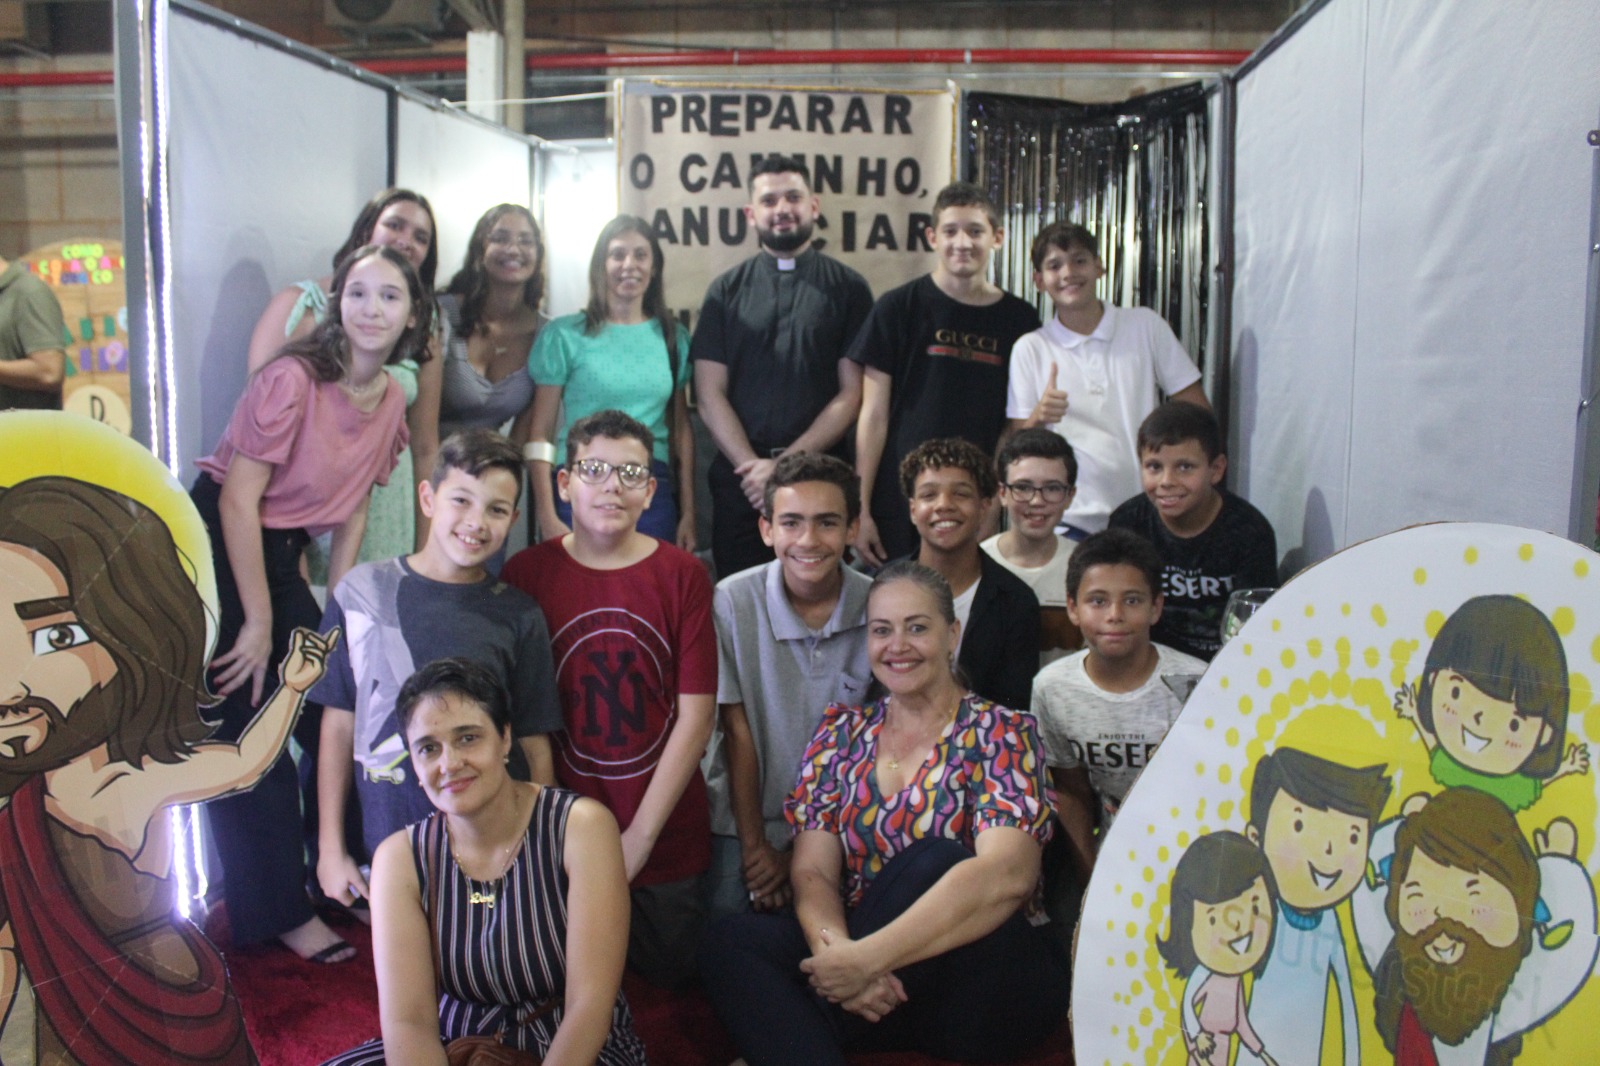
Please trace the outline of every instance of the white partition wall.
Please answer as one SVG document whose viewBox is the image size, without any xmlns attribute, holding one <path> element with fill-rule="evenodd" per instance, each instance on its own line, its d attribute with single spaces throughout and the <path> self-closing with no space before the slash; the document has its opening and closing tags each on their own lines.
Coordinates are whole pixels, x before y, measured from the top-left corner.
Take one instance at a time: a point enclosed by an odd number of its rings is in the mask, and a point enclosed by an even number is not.
<svg viewBox="0 0 1600 1066">
<path fill-rule="evenodd" d="M 324 276 L 362 204 L 387 182 L 387 100 L 385 91 L 176 10 L 170 24 L 171 176 L 173 346 L 179 402 L 178 453 L 185 463 L 215 446 L 244 383 L 247 346 L 253 324 L 273 292 L 297 280 Z"/>
<path fill-rule="evenodd" d="M 1416 522 L 1465 519 L 1519 524 L 1567 532 L 1582 364 L 1592 152 L 1585 139 L 1600 109 L 1600 21 L 1590 3 L 1556 0 L 1511 5 L 1495 0 L 1420 5 L 1412 0 L 1331 0 L 1239 81 L 1236 153 L 1236 276 L 1233 305 L 1235 466 L 1239 488 L 1271 517 L 1292 564 L 1314 561 L 1350 543 Z"/>
<path fill-rule="evenodd" d="M 553 317 L 582 310 L 588 299 L 588 270 L 593 247 L 601 228 L 618 213 L 617 152 L 611 141 L 585 141 L 550 146 L 542 152 L 540 203 L 539 214 L 543 223 L 547 254 L 547 310 Z"/>
<path fill-rule="evenodd" d="M 422 191 L 429 199 L 437 219 L 439 259 L 437 286 L 442 290 L 460 267 L 473 226 L 486 209 L 503 201 L 531 207 L 531 147 L 522 140 L 507 136 L 505 131 L 456 112 L 445 112 L 410 99 L 398 100 L 395 185 Z"/>
<path fill-rule="evenodd" d="M 1362 28 L 1351 4 L 1330 4 L 1238 86 L 1234 231 L 1236 272 L 1233 331 L 1234 428 L 1238 435 L 1234 464 L 1236 489 L 1262 509 L 1278 531 L 1280 551 L 1303 545 L 1316 557 L 1328 554 L 1343 531 L 1353 360 L 1357 246 L 1355 229 L 1360 191 L 1360 100 L 1350 73 L 1359 69 Z"/>
<path fill-rule="evenodd" d="M 175 370 L 178 458 L 185 468 L 216 444 L 244 384 L 247 346 L 253 326 L 272 293 L 299 280 L 326 275 L 360 208 L 373 194 L 391 183 L 412 188 L 428 197 L 438 214 L 440 254 L 437 283 L 441 288 L 459 266 L 472 225 L 485 208 L 501 201 L 531 203 L 533 156 L 531 140 L 407 93 L 393 83 L 190 2 L 173 3 L 168 35 L 169 83 L 172 345 Z"/>
</svg>

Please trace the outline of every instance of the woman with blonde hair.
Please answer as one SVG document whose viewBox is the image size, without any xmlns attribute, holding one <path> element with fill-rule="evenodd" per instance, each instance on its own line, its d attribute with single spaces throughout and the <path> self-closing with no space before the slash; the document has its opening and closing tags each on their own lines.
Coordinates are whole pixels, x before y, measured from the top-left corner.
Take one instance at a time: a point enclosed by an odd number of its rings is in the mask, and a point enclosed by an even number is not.
<svg viewBox="0 0 1600 1066">
<path fill-rule="evenodd" d="M 868 707 L 829 706 L 804 756 L 785 811 L 795 832 L 791 870 L 794 914 L 737 914 L 712 925 L 701 950 L 702 979 L 715 1008 L 750 1066 L 845 1066 L 845 1050 L 916 1050 L 939 1058 L 991 1062 L 1020 1058 L 1059 1027 L 1067 1014 L 1068 964 L 1060 944 L 1037 927 L 1041 853 L 1054 821 L 1043 752 L 1031 715 L 994 705 L 965 689 L 953 665 L 960 631 L 949 586 L 935 570 L 907 560 L 886 567 L 873 581 L 867 606 L 868 658 L 887 696 Z"/>
</svg>

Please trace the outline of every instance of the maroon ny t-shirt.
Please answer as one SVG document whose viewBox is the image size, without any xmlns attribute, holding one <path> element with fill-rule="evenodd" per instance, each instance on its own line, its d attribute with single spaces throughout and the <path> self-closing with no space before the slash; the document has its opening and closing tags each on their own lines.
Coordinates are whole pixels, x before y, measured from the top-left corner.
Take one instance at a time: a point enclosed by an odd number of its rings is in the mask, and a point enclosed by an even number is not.
<svg viewBox="0 0 1600 1066">
<path fill-rule="evenodd" d="M 636 815 L 677 717 L 678 696 L 716 694 L 717 654 L 710 581 L 702 565 L 686 552 L 662 542 L 646 560 L 618 570 L 596 570 L 574 561 L 558 539 L 522 550 L 506 563 L 500 578 L 535 598 L 548 622 L 565 729 L 552 735 L 559 784 L 604 803 L 625 830 Z M 635 887 L 694 877 L 709 866 L 710 827 L 706 786 L 698 767 L 664 826 Z"/>
</svg>

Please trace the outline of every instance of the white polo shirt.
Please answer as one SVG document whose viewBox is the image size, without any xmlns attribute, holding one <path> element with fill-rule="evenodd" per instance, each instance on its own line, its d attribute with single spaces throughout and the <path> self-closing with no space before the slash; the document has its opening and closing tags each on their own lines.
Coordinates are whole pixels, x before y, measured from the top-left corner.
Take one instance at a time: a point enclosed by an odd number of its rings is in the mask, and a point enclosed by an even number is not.
<svg viewBox="0 0 1600 1066">
<path fill-rule="evenodd" d="M 1009 374 L 1007 417 L 1021 419 L 1030 415 L 1043 392 L 1052 366 L 1058 367 L 1057 386 L 1069 395 L 1065 418 L 1050 427 L 1071 443 L 1079 464 L 1076 496 L 1063 521 L 1093 533 L 1104 529 L 1114 507 L 1141 491 L 1137 445 L 1137 428 L 1160 401 L 1161 393 L 1170 396 L 1200 380 L 1200 372 L 1163 318 L 1148 308 L 1123 308 L 1107 305 L 1096 329 L 1089 336 L 1072 332 L 1053 317 L 1040 329 L 1019 339 L 1013 348 Z"/>
</svg>

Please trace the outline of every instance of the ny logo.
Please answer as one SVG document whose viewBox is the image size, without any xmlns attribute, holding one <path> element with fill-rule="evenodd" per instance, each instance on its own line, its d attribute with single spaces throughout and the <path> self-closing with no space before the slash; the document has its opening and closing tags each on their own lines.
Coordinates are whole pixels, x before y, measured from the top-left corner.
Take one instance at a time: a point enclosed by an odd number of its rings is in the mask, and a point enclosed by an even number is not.
<svg viewBox="0 0 1600 1066">
<path fill-rule="evenodd" d="M 584 718 L 583 735 L 596 738 L 605 732 L 605 745 L 620 748 L 628 743 L 630 729 L 633 734 L 643 732 L 646 724 L 645 690 L 640 677 L 630 669 L 638 657 L 635 651 L 618 652 L 616 669 L 611 669 L 608 655 L 603 651 L 586 655 L 592 670 L 581 678 L 584 695 Z M 625 682 L 631 693 L 631 707 L 625 702 L 623 689 Z M 606 725 L 602 727 L 601 718 L 602 708 L 606 717 Z"/>
</svg>

